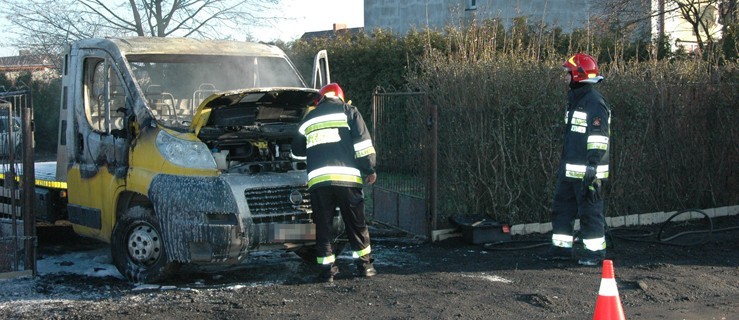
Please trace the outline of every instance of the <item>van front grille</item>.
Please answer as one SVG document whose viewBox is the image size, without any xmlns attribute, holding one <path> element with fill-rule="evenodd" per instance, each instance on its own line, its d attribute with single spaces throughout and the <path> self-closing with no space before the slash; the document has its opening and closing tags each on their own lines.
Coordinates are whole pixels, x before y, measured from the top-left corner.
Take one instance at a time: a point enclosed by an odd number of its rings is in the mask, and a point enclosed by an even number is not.
<svg viewBox="0 0 739 320">
<path fill-rule="evenodd" d="M 280 222 L 300 221 L 301 220 L 310 219 L 311 208 L 310 201 L 310 196 L 305 187 L 279 187 L 277 188 L 261 188 L 245 190 L 245 197 L 251 213 L 252 218 L 255 223 Z"/>
</svg>

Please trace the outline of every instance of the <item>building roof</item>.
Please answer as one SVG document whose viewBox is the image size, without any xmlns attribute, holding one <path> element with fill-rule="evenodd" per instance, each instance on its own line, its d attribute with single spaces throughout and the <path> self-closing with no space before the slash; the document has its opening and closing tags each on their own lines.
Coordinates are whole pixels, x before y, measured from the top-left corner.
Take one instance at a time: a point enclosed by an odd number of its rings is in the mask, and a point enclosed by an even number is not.
<svg viewBox="0 0 739 320">
<path fill-rule="evenodd" d="M 346 24 L 341 24 L 335 23 L 332 30 L 314 31 L 310 32 L 306 32 L 302 35 L 300 39 L 305 41 L 309 41 L 318 38 L 335 38 L 341 34 L 349 34 L 352 36 L 365 32 L 363 27 L 349 28 L 346 27 Z"/>
<path fill-rule="evenodd" d="M 55 67 L 54 65 L 41 55 L 35 55 L 22 52 L 18 56 L 0 57 L 0 72 L 34 71 L 38 70 L 42 70 Z"/>
</svg>

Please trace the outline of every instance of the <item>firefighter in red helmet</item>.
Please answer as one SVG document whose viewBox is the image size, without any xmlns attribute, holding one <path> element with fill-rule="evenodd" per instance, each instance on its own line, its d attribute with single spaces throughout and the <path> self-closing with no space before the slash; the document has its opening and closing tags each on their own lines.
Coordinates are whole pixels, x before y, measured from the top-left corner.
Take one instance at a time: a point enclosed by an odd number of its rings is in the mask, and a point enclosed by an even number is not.
<svg viewBox="0 0 739 320">
<path fill-rule="evenodd" d="M 543 258 L 547 260 L 563 260 L 576 259 L 580 265 L 598 265 L 604 258 L 606 253 L 605 220 L 603 213 L 604 203 L 602 195 L 602 182 L 609 178 L 609 146 L 611 109 L 609 105 L 601 94 L 592 86 L 604 80 L 600 74 L 596 60 L 587 54 L 578 53 L 564 61 L 563 66 L 566 72 L 566 80 L 569 86 L 568 103 L 565 115 L 564 143 L 558 173 L 552 209 L 552 244 Z M 576 218 L 580 218 L 580 230 L 576 239 L 574 231 L 574 223 Z"/>
<path fill-rule="evenodd" d="M 335 209 L 339 207 L 357 266 L 357 275 L 370 278 L 376 274 L 371 255 L 370 237 L 365 218 L 364 207 L 363 183 L 372 184 L 376 181 L 375 165 L 376 157 L 370 134 L 360 113 L 355 107 L 344 102 L 343 90 L 337 83 L 330 83 L 319 90 L 320 96 L 315 108 L 307 114 L 300 126 L 292 147 L 293 158 L 305 158 L 307 163 L 308 183 L 313 211 L 313 219 L 316 226 L 316 240 L 317 262 L 323 268 L 318 279 L 325 282 L 332 282 L 339 269 L 334 265 L 335 257 L 331 246 L 332 236 L 332 225 Z"/>
</svg>

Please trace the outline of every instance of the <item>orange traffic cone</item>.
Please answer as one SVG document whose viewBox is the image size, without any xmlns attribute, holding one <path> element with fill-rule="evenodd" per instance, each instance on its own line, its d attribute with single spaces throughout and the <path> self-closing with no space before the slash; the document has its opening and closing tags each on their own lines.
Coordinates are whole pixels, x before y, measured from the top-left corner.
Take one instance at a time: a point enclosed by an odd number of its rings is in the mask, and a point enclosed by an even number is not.
<svg viewBox="0 0 739 320">
<path fill-rule="evenodd" d="M 599 295 L 595 307 L 594 320 L 610 320 L 614 319 L 619 320 L 625 320 L 625 318 L 622 306 L 616 284 L 613 263 L 611 260 L 604 260 L 603 262 L 602 277 L 599 291 Z"/>
</svg>

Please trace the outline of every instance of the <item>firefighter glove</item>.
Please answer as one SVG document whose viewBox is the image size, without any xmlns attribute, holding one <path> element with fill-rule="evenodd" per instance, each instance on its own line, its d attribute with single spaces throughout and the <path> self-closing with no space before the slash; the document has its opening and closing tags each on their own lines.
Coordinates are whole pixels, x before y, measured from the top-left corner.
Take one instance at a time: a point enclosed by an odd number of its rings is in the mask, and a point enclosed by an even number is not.
<svg viewBox="0 0 739 320">
<path fill-rule="evenodd" d="M 593 184 L 593 183 L 596 179 L 596 167 L 589 164 L 586 168 L 583 178 L 583 183 L 585 186 L 589 186 Z"/>
<path fill-rule="evenodd" d="M 601 183 L 599 180 L 595 180 L 587 185 L 583 183 L 583 194 L 585 199 L 590 203 L 594 203 L 601 199 Z"/>
</svg>

